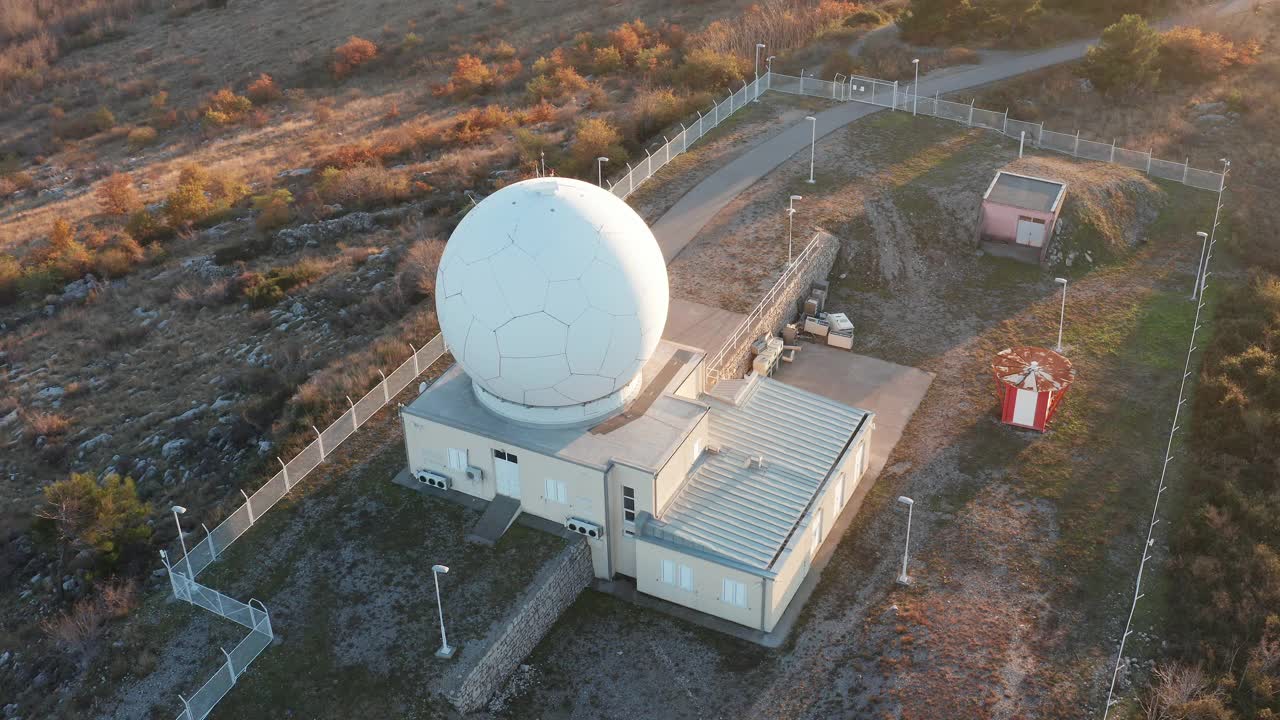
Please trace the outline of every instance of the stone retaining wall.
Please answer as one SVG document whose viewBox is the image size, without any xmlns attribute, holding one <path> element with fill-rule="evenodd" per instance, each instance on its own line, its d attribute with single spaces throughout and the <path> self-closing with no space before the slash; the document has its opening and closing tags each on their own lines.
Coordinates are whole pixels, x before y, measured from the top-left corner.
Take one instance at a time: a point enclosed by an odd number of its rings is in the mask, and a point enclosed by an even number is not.
<svg viewBox="0 0 1280 720">
<path fill-rule="evenodd" d="M 752 343 L 766 332 L 777 336 L 786 324 L 796 318 L 801 308 L 801 304 L 808 295 L 813 282 L 826 279 L 832 270 L 840 248 L 839 239 L 823 231 L 818 231 L 820 245 L 808 259 L 807 266 L 790 279 L 789 285 L 777 295 L 772 305 L 765 310 L 754 326 L 725 357 L 723 378 L 742 378 L 751 370 Z"/>
<path fill-rule="evenodd" d="M 470 660 L 459 667 L 457 676 L 446 679 L 450 689 L 445 693 L 449 702 L 462 713 L 469 713 L 481 709 L 543 637 L 564 611 L 591 582 L 594 576 L 590 549 L 586 539 L 574 535 L 565 549 L 539 572 L 505 618 L 495 624 L 483 640 L 473 645 L 472 650 L 479 649 L 479 656 L 464 652 L 463 660 Z"/>
</svg>

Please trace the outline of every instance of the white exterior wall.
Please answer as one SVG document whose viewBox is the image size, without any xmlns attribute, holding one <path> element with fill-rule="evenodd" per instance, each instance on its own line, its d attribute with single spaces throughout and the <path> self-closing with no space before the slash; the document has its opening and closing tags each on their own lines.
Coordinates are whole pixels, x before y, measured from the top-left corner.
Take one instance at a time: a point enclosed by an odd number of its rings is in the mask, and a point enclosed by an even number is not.
<svg viewBox="0 0 1280 720">
<path fill-rule="evenodd" d="M 644 512 L 653 513 L 654 491 L 654 477 L 652 473 L 632 466 L 621 464 L 614 464 L 609 470 L 609 507 L 607 513 L 609 523 L 607 534 L 614 549 L 614 573 L 634 577 L 636 573 L 636 536 L 627 534 L 623 510 L 623 487 L 632 487 L 636 492 L 636 513 Z"/>
<path fill-rule="evenodd" d="M 656 478 L 652 514 L 657 517 L 687 480 L 689 471 L 700 455 L 705 450 L 707 443 L 710 413 L 704 414 L 699 422 L 664 466 L 659 471 Z"/>
<path fill-rule="evenodd" d="M 493 449 L 515 452 L 518 458 L 521 511 L 561 524 L 569 517 L 576 517 L 605 527 L 608 538 L 609 530 L 604 494 L 605 475 L 603 471 L 558 459 L 451 427 L 403 412 L 407 454 L 411 473 L 423 468 L 450 477 L 454 490 L 490 501 L 497 493 Z M 449 448 L 466 449 L 468 464 L 482 469 L 484 476 L 480 482 L 468 481 L 465 472 L 451 469 L 448 464 Z M 610 577 L 607 540 L 589 540 L 596 576 L 602 578 Z M 560 504 L 557 499 L 545 497 L 546 478 L 565 483 L 567 503 Z"/>
<path fill-rule="evenodd" d="M 814 556 L 831 535 L 839 517 L 848 506 L 848 499 L 854 495 L 870 462 L 871 423 L 868 422 L 861 437 L 849 447 L 837 462 L 837 470 L 831 474 L 806 515 L 784 549 L 774 567 L 775 577 L 768 587 L 765 632 L 772 631 L 808 574 Z M 821 526 L 817 549 L 813 543 L 813 525 L 821 510 Z M 842 471 L 845 475 L 843 502 L 838 501 L 839 485 L 838 478 Z M 862 467 L 856 467 L 859 446 L 863 447 Z"/>
<path fill-rule="evenodd" d="M 635 542 L 637 570 L 635 575 L 637 588 L 640 592 L 750 627 L 761 629 L 764 578 L 754 574 L 724 566 L 712 561 L 645 540 Z M 745 588 L 744 597 L 746 607 L 739 607 L 722 599 L 723 582 L 726 578 L 742 584 Z M 662 560 L 671 561 L 675 566 L 675 583 L 663 583 Z M 693 590 L 687 590 L 680 586 L 680 566 L 689 568 L 692 574 Z"/>
</svg>

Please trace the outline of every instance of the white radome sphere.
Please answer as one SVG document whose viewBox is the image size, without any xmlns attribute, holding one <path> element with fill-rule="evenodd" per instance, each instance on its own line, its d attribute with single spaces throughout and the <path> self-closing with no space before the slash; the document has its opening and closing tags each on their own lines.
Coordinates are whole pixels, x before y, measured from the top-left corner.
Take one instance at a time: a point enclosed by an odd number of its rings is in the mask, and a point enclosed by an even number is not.
<svg viewBox="0 0 1280 720">
<path fill-rule="evenodd" d="M 658 345 L 667 317 L 669 292 L 666 268 L 661 250 L 646 223 L 622 200 L 593 184 L 566 178 L 539 178 L 519 182 L 499 190 L 472 208 L 450 237 L 437 272 L 437 312 L 446 344 L 472 381 L 478 397 L 488 407 L 514 419 L 540 424 L 566 424 L 599 418 L 623 407 L 640 390 L 640 370 Z"/>
</svg>

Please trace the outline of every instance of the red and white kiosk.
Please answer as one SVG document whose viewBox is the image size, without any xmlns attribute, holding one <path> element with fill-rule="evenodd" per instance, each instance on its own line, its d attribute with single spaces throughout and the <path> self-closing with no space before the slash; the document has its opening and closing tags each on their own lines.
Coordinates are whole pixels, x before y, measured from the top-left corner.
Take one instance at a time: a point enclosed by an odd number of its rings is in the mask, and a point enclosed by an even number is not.
<svg viewBox="0 0 1280 720">
<path fill-rule="evenodd" d="M 1074 371 L 1070 361 L 1060 354 L 1049 349 L 1034 347 L 1017 347 L 1003 350 L 997 354 L 991 366 L 997 383 L 997 396 L 1000 403 L 1002 421 L 1013 426 L 1045 431 L 1068 388 L 1074 380 Z"/>
</svg>

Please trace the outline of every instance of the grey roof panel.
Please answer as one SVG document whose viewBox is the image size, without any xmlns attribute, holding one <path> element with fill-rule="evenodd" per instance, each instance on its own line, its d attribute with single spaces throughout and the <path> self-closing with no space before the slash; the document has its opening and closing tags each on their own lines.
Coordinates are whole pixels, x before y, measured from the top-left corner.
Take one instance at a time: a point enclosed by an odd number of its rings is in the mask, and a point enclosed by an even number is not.
<svg viewBox="0 0 1280 720">
<path fill-rule="evenodd" d="M 1000 171 L 987 195 L 986 200 L 1003 205 L 1037 211 L 1050 212 L 1054 210 L 1058 197 L 1062 193 L 1065 183 L 1026 176 Z"/>
<path fill-rule="evenodd" d="M 659 517 L 643 524 L 643 535 L 759 570 L 768 572 L 833 467 L 869 414 L 767 377 L 755 380 L 737 405 L 710 397 L 709 444 L 719 452 L 706 452 L 693 467 L 686 482 Z M 751 464 L 752 457 L 763 457 L 763 465 Z"/>
</svg>

